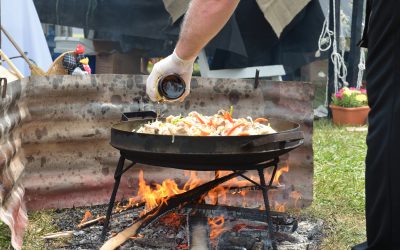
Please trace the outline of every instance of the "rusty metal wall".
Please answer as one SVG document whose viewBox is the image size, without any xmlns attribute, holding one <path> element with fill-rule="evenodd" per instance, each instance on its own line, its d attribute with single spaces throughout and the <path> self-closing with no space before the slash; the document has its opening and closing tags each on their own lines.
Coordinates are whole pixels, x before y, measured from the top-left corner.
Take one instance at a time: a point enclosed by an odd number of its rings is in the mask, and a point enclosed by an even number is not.
<svg viewBox="0 0 400 250">
<path fill-rule="evenodd" d="M 5 98 L 0 99 L 0 219 L 10 227 L 12 236 L 12 246 L 19 250 L 22 244 L 23 233 L 27 223 L 26 211 L 23 200 L 24 193 L 24 189 L 21 177 L 25 167 L 25 163 L 23 153 L 21 149 L 21 140 L 19 127 L 27 114 L 26 107 L 24 101 L 25 97 L 23 94 L 23 86 L 26 86 L 27 80 L 12 82 L 8 84 Z"/>
<path fill-rule="evenodd" d="M 32 77 L 26 88 L 26 102 L 30 116 L 23 124 L 21 128 L 22 145 L 27 160 L 24 181 L 28 209 L 36 209 L 78 206 L 103 203 L 107 202 L 113 181 L 113 174 L 119 155 L 118 151 L 109 146 L 110 126 L 121 118 L 121 111 L 130 111 L 159 109 L 166 114 L 185 114 L 193 110 L 206 114 L 212 114 L 223 108 L 228 109 L 231 105 L 235 105 L 235 115 L 256 117 L 260 116 L 285 118 L 301 123 L 306 136 L 305 145 L 290 154 L 287 159 L 291 170 L 281 178 L 281 183 L 286 184 L 272 195 L 276 202 L 285 203 L 289 206 L 307 206 L 312 202 L 313 153 L 311 145 L 313 112 L 312 108 L 313 88 L 311 84 L 300 82 L 279 82 L 261 81 L 259 87 L 254 89 L 252 80 L 230 80 L 195 78 L 192 82 L 192 93 L 183 103 L 157 106 L 148 102 L 145 93 L 145 76 L 123 75 L 95 75 L 83 77 L 76 76 Z M 128 197 L 136 194 L 138 168 L 144 169 L 145 178 L 151 181 L 160 181 L 166 178 L 172 178 L 182 184 L 185 180 L 183 171 L 166 169 L 142 165 L 124 174 L 118 197 Z M 302 199 L 296 204 L 292 195 L 297 192 L 301 193 Z"/>
</svg>

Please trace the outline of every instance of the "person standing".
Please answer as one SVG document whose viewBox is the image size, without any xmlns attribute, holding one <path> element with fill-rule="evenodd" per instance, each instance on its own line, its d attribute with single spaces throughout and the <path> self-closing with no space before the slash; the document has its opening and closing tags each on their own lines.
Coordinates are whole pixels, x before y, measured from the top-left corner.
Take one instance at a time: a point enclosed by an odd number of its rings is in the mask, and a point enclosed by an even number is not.
<svg viewBox="0 0 400 250">
<path fill-rule="evenodd" d="M 400 1 L 394 0 L 367 0 L 367 20 L 364 35 L 360 45 L 368 48 L 368 53 L 366 73 L 368 100 L 371 110 L 369 114 L 369 129 L 367 137 L 366 178 L 366 207 L 367 241 L 352 248 L 354 250 L 368 249 L 373 250 L 383 250 L 400 249 L 400 152 L 397 146 L 400 140 L 400 16 Z"/>
<path fill-rule="evenodd" d="M 400 250 L 400 150 L 396 147 L 400 140 L 400 12 L 400 0 L 368 0 L 367 15 L 369 20 L 366 24 L 366 31 L 363 38 L 362 45 L 368 47 L 367 69 L 366 74 L 368 99 L 371 110 L 369 114 L 369 129 L 367 139 L 368 150 L 366 160 L 366 205 L 367 241 L 352 248 L 354 250 Z M 146 91 L 151 101 L 160 101 L 161 99 L 157 92 L 158 79 L 169 74 L 177 74 L 181 76 L 187 85 L 185 94 L 175 101 L 183 101 L 190 92 L 190 83 L 194 62 L 201 49 L 219 32 L 229 19 L 238 5 L 239 0 L 192 0 L 182 26 L 179 40 L 172 54 L 154 65 L 153 69 L 147 80 Z"/>
<path fill-rule="evenodd" d="M 181 97 L 176 100 L 182 102 L 190 92 L 190 82 L 193 71 L 193 64 L 196 58 L 202 49 L 224 26 L 228 21 L 239 3 L 239 0 L 192 0 L 190 4 L 182 25 L 179 39 L 175 48 L 172 54 L 155 64 L 147 80 L 146 87 L 146 91 L 149 97 L 153 101 L 159 101 L 162 99 L 158 94 L 158 80 L 162 77 L 171 74 L 179 74 L 186 83 L 185 93 Z"/>
</svg>

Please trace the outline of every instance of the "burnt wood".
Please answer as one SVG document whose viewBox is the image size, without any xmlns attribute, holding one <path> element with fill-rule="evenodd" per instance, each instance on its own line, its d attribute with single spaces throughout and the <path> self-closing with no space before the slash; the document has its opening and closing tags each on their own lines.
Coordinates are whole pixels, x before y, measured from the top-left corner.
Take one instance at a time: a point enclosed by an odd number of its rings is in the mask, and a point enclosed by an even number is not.
<svg viewBox="0 0 400 250">
<path fill-rule="evenodd" d="M 113 249 L 126 241 L 130 237 L 135 235 L 140 232 L 140 230 L 159 218 L 162 215 L 170 212 L 178 208 L 183 208 L 188 205 L 197 202 L 205 195 L 211 190 L 221 184 L 246 172 L 244 171 L 239 171 L 222 177 L 203 184 L 184 193 L 175 195 L 169 198 L 168 202 L 164 202 L 141 217 L 132 225 L 116 236 L 110 239 L 105 243 L 101 249 Z M 106 233 L 108 229 L 108 223 L 105 223 L 104 225 L 102 234 L 100 239 L 103 243 Z M 111 201 L 109 205 L 112 205 Z M 109 215 L 107 215 L 109 221 Z"/>
</svg>

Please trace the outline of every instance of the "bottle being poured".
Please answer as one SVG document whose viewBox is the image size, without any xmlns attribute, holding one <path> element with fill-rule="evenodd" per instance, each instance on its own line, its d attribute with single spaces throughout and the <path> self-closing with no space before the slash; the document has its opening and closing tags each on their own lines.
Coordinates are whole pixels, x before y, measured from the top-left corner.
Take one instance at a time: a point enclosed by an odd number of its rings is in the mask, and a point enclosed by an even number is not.
<svg viewBox="0 0 400 250">
<path fill-rule="evenodd" d="M 150 99 L 155 102 L 182 102 L 189 93 L 190 91 L 190 83 L 193 71 L 193 65 L 195 58 L 184 60 L 179 57 L 174 51 L 171 55 L 154 64 L 152 71 L 147 80 L 146 87 L 146 91 Z"/>
<path fill-rule="evenodd" d="M 185 82 L 179 75 L 175 74 L 169 74 L 171 75 L 162 76 L 158 82 L 158 93 L 160 96 L 160 98 L 169 101 L 176 100 L 183 96 L 186 90 L 186 84 Z"/>
</svg>

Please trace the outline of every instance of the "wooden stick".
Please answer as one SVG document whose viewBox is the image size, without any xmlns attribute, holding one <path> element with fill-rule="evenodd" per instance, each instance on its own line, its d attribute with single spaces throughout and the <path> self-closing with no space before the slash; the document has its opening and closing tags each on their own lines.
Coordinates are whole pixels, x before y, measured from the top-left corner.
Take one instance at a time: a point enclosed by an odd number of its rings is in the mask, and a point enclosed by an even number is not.
<svg viewBox="0 0 400 250">
<path fill-rule="evenodd" d="M 64 238 L 68 238 L 72 236 L 73 236 L 73 231 L 64 231 L 62 232 L 50 233 L 43 236 L 42 238 L 45 239 L 51 239 Z"/>
<path fill-rule="evenodd" d="M 12 62 L 4 52 L 0 49 L 0 56 L 5 60 L 12 70 L 16 75 L 19 79 L 23 79 L 25 77 L 22 74 Z"/>
<path fill-rule="evenodd" d="M 138 230 L 141 226 L 144 221 L 145 220 L 140 220 L 128 228 L 123 231 L 119 233 L 114 237 L 107 241 L 100 249 L 101 250 L 113 250 L 115 249 L 122 244 L 128 239 L 136 234 Z"/>
<path fill-rule="evenodd" d="M 26 56 L 25 54 L 17 44 L 13 38 L 11 36 L 3 27 L 4 26 L 1 26 L 1 30 L 3 31 L 5 35 L 8 39 L 13 45 L 20 54 L 25 60 L 29 65 L 30 61 Z"/>
<path fill-rule="evenodd" d="M 106 216 L 99 216 L 98 218 L 87 221 L 83 223 L 78 224 L 76 227 L 78 229 L 82 229 L 93 225 L 103 221 L 106 219 Z M 145 205 L 145 202 L 139 202 L 139 203 L 131 205 L 126 207 L 120 208 L 116 208 L 112 214 L 115 214 L 123 212 L 128 210 L 137 208 L 142 207 Z"/>
<path fill-rule="evenodd" d="M 39 75 L 44 76 L 45 74 L 45 72 L 40 68 L 37 65 L 33 64 L 21 49 L 15 41 L 11 36 L 4 28 L 3 26 L 0 26 L 3 32 L 8 39 L 13 45 L 23 58 L 28 64 L 29 65 L 31 70 L 35 75 Z"/>
<path fill-rule="evenodd" d="M 106 218 L 106 216 L 101 216 L 97 218 L 92 220 L 87 221 L 83 223 L 78 224 L 76 227 L 78 229 L 82 229 L 93 225 L 100 222 L 104 221 Z"/>
<path fill-rule="evenodd" d="M 155 208 L 148 212 L 136 222 L 131 226 L 107 241 L 104 244 L 99 250 L 113 250 L 117 248 L 126 241 L 132 236 L 136 235 L 141 228 L 145 227 L 159 217 L 167 212 L 179 207 L 182 208 L 186 206 L 191 202 L 199 200 L 204 195 L 217 186 L 225 182 L 246 172 L 247 171 L 242 170 L 219 178 L 201 185 L 188 191 L 181 194 L 178 194 L 170 197 L 166 203 L 162 203 Z"/>
</svg>

